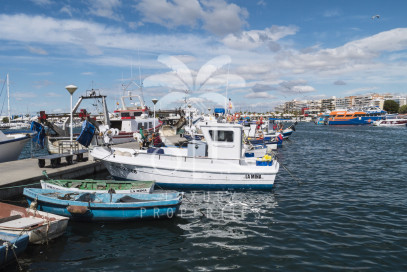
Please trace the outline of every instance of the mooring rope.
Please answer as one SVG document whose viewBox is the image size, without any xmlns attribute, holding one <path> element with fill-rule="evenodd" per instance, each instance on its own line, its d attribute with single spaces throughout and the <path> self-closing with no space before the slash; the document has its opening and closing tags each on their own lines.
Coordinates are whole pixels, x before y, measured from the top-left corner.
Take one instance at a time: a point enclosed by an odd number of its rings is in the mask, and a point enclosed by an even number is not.
<svg viewBox="0 0 407 272">
<path fill-rule="evenodd" d="M 41 183 L 40 182 L 36 182 L 36 183 L 27 184 L 23 185 L 19 185 L 6 187 L 1 187 L 0 190 L 6 189 L 10 189 L 15 188 L 24 187 L 33 185 L 37 185 Z"/>
<path fill-rule="evenodd" d="M 278 159 L 277 154 L 272 151 L 270 152 L 274 155 L 273 156 L 282 167 L 288 172 L 291 177 L 297 181 L 297 185 L 301 185 L 302 183 L 302 181 L 291 172 L 282 162 Z"/>
</svg>

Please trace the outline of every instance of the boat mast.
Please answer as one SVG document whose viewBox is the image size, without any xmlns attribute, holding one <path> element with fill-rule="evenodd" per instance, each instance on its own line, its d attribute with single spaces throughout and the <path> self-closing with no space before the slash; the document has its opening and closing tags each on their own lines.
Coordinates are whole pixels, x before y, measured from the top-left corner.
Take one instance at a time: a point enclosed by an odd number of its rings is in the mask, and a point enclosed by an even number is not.
<svg viewBox="0 0 407 272">
<path fill-rule="evenodd" d="M 8 115 L 9 125 L 11 122 L 10 107 L 10 100 L 9 85 L 9 74 L 7 73 L 6 79 L 7 85 L 7 89 L 8 105 Z"/>
</svg>

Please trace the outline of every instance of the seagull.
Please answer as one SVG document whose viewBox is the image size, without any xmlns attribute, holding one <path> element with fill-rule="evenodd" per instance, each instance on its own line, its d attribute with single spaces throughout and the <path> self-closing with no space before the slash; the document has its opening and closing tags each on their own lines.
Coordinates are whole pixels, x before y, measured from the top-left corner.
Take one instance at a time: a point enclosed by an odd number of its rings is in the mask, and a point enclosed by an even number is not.
<svg viewBox="0 0 407 272">
<path fill-rule="evenodd" d="M 375 15 L 371 17 L 372 20 L 376 18 L 379 19 L 380 17 L 380 15 Z"/>
</svg>

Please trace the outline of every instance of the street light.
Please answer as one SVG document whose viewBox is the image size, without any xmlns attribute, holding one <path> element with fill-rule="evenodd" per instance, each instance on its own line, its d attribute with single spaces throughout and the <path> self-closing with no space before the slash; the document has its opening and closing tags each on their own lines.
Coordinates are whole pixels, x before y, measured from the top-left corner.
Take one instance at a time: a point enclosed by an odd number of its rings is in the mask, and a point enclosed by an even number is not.
<svg viewBox="0 0 407 272">
<path fill-rule="evenodd" d="M 71 96 L 70 99 L 70 154 L 73 154 L 72 146 L 73 142 L 73 107 L 72 103 L 73 104 L 72 100 L 73 98 L 73 94 L 77 89 L 78 88 L 74 85 L 69 85 L 65 87 L 67 89 Z"/>
<path fill-rule="evenodd" d="M 154 133 L 156 129 L 155 118 L 155 114 L 156 116 L 155 111 L 155 106 L 158 101 L 158 99 L 154 99 L 156 98 L 152 99 L 152 101 L 154 105 Z"/>
</svg>

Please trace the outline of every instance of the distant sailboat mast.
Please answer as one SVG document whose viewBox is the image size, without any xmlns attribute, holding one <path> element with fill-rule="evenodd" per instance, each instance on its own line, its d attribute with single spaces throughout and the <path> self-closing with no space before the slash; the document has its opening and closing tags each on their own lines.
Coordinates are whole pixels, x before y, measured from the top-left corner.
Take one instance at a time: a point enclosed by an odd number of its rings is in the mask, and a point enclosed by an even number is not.
<svg viewBox="0 0 407 272">
<path fill-rule="evenodd" d="M 8 115 L 9 125 L 11 122 L 10 107 L 10 100 L 9 85 L 9 74 L 7 73 L 6 79 L 7 85 L 7 89 L 8 105 Z"/>
</svg>

